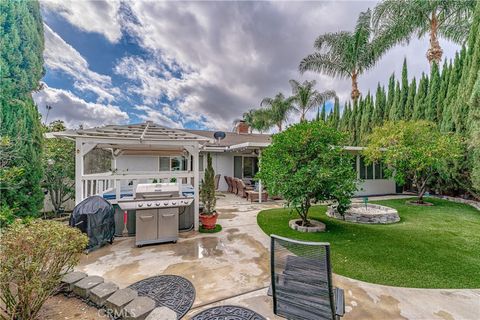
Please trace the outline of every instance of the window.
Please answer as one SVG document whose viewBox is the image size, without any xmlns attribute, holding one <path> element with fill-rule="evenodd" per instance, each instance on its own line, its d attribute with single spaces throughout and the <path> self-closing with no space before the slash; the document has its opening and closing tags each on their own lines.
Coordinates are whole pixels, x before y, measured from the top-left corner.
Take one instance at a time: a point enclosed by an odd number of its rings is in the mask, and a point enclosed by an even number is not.
<svg viewBox="0 0 480 320">
<path fill-rule="evenodd" d="M 246 178 L 253 178 L 258 171 L 258 158 L 256 157 L 244 157 L 243 160 L 244 161 L 243 166 L 243 177 Z"/>
<path fill-rule="evenodd" d="M 170 157 L 160 157 L 159 164 L 159 171 L 170 171 Z"/>
<path fill-rule="evenodd" d="M 234 156 L 234 177 L 239 179 L 243 178 L 242 175 L 243 172 L 242 167 L 242 156 Z"/>
<path fill-rule="evenodd" d="M 383 179 L 383 166 L 381 162 L 376 162 L 374 166 L 375 168 L 375 179 Z"/>
<path fill-rule="evenodd" d="M 365 164 L 364 157 L 360 157 L 360 163 L 359 167 L 360 175 L 360 179 L 364 180 L 365 178 L 366 180 L 366 175 Z"/>
<path fill-rule="evenodd" d="M 204 157 L 203 155 L 199 155 L 199 171 L 204 171 Z"/>
<path fill-rule="evenodd" d="M 177 156 L 173 157 L 159 157 L 159 171 L 186 171 L 187 169 L 187 161 L 186 157 L 182 156 Z"/>
<path fill-rule="evenodd" d="M 360 156 L 360 164 L 359 168 L 360 172 L 360 179 L 365 180 L 370 180 L 374 179 L 374 165 L 373 163 L 367 164 L 367 163 L 364 158 L 365 157 Z"/>
</svg>

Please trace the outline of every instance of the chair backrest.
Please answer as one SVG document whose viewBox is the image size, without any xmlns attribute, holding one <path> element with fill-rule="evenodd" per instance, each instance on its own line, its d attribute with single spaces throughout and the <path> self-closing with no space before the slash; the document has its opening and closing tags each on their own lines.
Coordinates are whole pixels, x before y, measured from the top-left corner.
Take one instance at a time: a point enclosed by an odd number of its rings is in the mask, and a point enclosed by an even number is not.
<svg viewBox="0 0 480 320">
<path fill-rule="evenodd" d="M 271 235 L 271 267 L 273 306 L 275 314 L 290 319 L 314 320 L 325 319 L 335 319 L 335 310 L 330 261 L 330 247 L 329 243 L 299 241 Z"/>
<path fill-rule="evenodd" d="M 235 194 L 237 194 L 238 190 L 237 189 L 237 183 L 236 180 L 238 179 L 233 177 L 231 181 L 232 181 L 232 192 Z"/>
<path fill-rule="evenodd" d="M 237 187 L 238 191 L 237 194 L 242 197 L 246 197 L 246 186 L 243 180 L 239 179 L 237 179 Z"/>
<path fill-rule="evenodd" d="M 214 178 L 215 186 L 215 190 L 218 190 L 220 178 L 221 175 L 220 174 L 216 174 Z"/>
<path fill-rule="evenodd" d="M 224 176 L 224 179 L 227 184 L 227 192 L 231 192 L 231 185 L 229 181 L 229 177 L 228 176 Z"/>
</svg>

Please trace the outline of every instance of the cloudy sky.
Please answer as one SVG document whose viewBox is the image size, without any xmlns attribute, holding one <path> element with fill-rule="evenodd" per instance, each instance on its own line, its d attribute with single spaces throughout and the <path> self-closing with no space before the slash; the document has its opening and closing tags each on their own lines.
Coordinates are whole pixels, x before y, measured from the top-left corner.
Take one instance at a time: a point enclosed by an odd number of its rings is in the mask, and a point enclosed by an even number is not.
<svg viewBox="0 0 480 320">
<path fill-rule="evenodd" d="M 41 2 L 45 26 L 45 60 L 47 73 L 44 78 L 45 88 L 33 96 L 45 121 L 47 104 L 52 107 L 48 117 L 48 122 L 58 119 L 64 120 L 69 127 L 90 127 L 108 124 L 135 123 L 151 120 L 166 126 L 207 129 L 229 129 L 233 121 L 249 109 L 257 107 L 262 98 L 282 92 L 287 96 L 291 91 L 287 80 L 315 79 L 319 90 L 334 89 L 343 101 L 349 97 L 349 80 L 332 78 L 316 73 L 299 74 L 298 66 L 301 59 L 313 51 L 313 41 L 321 33 L 343 30 L 353 30 L 358 13 L 374 6 L 374 2 L 359 1 L 327 2 L 239 2 L 73 1 L 56 0 Z M 378 82 L 385 83 L 392 72 L 400 73 L 403 57 L 407 57 L 410 78 L 430 69 L 425 57 L 428 39 L 413 40 L 408 46 L 397 46 L 382 58 L 373 69 L 360 78 L 360 91 L 374 90 Z M 459 47 L 441 40 L 445 57 L 451 58 Z"/>
</svg>

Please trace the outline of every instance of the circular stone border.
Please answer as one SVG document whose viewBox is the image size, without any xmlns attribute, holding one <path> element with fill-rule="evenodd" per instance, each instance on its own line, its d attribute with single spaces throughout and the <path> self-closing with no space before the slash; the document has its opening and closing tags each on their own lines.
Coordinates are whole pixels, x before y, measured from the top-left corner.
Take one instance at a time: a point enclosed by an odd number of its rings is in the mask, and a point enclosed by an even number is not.
<svg viewBox="0 0 480 320">
<path fill-rule="evenodd" d="M 382 213 L 366 213 L 352 212 L 349 208 L 343 217 L 339 214 L 333 206 L 329 206 L 326 213 L 329 217 L 354 223 L 369 224 L 390 224 L 395 223 L 400 221 L 400 218 L 396 209 L 389 207 L 381 205 L 375 204 L 368 204 L 368 207 L 383 211 Z M 362 208 L 366 206 L 362 203 L 352 203 L 351 207 Z"/>
<path fill-rule="evenodd" d="M 319 221 L 313 220 L 309 220 L 312 225 L 313 226 L 301 226 L 296 222 L 302 222 L 302 219 L 294 219 L 289 221 L 289 225 L 291 229 L 301 232 L 324 232 L 326 228 L 325 224 Z"/>
</svg>

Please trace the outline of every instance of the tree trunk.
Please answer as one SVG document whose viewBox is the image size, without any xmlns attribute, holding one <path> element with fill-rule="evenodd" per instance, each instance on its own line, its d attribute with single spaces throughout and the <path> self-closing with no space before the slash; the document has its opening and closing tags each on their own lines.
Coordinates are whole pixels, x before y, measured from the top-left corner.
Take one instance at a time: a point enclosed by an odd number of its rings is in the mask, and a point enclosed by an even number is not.
<svg viewBox="0 0 480 320">
<path fill-rule="evenodd" d="M 426 57 L 431 65 L 433 62 L 438 64 L 441 60 L 442 59 L 443 51 L 440 46 L 438 39 L 438 19 L 436 13 L 437 12 L 433 10 L 430 22 L 430 47 L 427 51 Z"/>
<path fill-rule="evenodd" d="M 278 122 L 277 125 L 279 132 L 283 131 L 282 130 L 282 122 Z"/>
<path fill-rule="evenodd" d="M 351 97 L 354 103 L 356 102 L 360 95 L 360 92 L 358 88 L 358 80 L 357 82 L 358 75 L 356 71 L 353 71 L 351 77 L 352 84 Z"/>
</svg>

